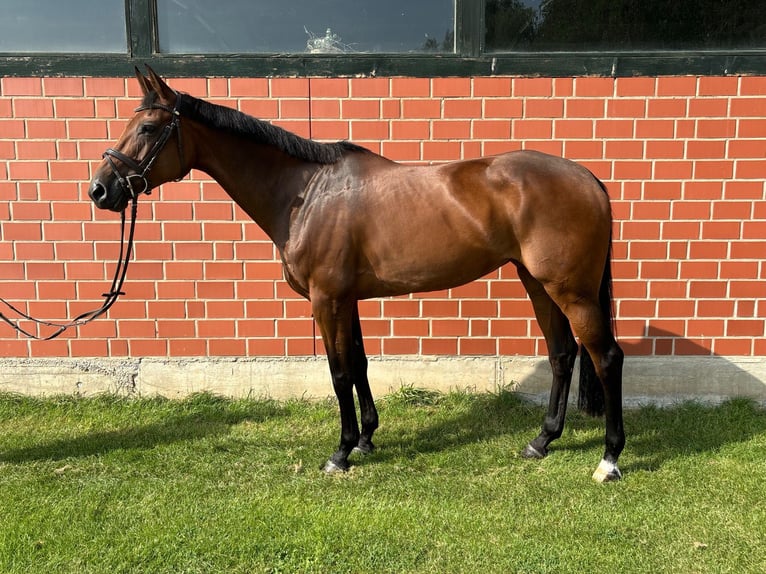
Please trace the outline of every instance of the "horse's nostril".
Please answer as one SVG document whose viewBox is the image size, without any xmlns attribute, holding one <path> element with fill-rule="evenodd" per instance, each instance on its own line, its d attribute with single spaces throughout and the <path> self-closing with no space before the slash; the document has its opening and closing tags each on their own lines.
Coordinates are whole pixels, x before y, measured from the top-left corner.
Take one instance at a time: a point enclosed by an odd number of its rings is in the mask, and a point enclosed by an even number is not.
<svg viewBox="0 0 766 574">
<path fill-rule="evenodd" d="M 91 185 L 89 189 L 88 193 L 93 202 L 99 207 L 102 207 L 107 196 L 107 192 L 104 186 L 100 181 L 94 180 Z"/>
</svg>

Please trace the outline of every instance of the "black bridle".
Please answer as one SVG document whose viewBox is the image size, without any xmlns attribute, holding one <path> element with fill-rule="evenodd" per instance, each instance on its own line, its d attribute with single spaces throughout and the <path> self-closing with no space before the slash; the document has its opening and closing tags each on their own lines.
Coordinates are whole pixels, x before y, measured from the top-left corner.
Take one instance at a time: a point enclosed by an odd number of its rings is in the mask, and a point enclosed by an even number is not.
<svg viewBox="0 0 766 574">
<path fill-rule="evenodd" d="M 50 340 L 56 338 L 67 329 L 85 324 L 106 313 L 123 293 L 122 288 L 132 254 L 138 199 L 141 194 L 150 194 L 151 190 L 147 178 L 152 166 L 175 131 L 178 143 L 179 163 L 183 175 L 184 160 L 179 109 L 181 96 L 176 93 L 176 102 L 173 108 L 160 103 L 156 103 L 136 108 L 136 112 L 152 109 L 160 109 L 171 113 L 171 121 L 167 124 L 147 155 L 139 162 L 112 148 L 108 148 L 102 156 L 108 163 L 126 195 L 131 198 L 131 219 L 126 243 L 125 231 L 126 223 L 125 209 L 121 213 L 121 235 L 120 252 L 110 290 L 102 295 L 106 299 L 99 308 L 81 314 L 66 323 L 55 322 L 37 319 L 23 312 L 1 297 L 0 301 L 22 318 L 41 326 L 55 328 L 53 332 L 45 337 L 24 328 L 19 323 L 0 313 L 0 319 L 25 336 L 37 340 Z M 112 158 L 117 159 L 128 167 L 132 172 L 123 177 Z M 134 181 L 140 182 L 143 186 L 138 190 L 134 186 Z"/>
<path fill-rule="evenodd" d="M 154 103 L 137 107 L 134 112 L 139 112 L 154 109 L 164 110 L 171 114 L 171 121 L 165 125 L 162 132 L 147 155 L 139 162 L 112 148 L 107 148 L 102 156 L 108 163 L 126 195 L 135 200 L 141 193 L 150 194 L 150 189 L 147 177 L 162 150 L 175 131 L 177 135 L 179 162 L 182 175 L 184 158 L 179 109 L 181 98 L 176 92 L 176 100 L 173 108 L 161 103 Z M 112 158 L 117 159 L 128 167 L 133 172 L 123 177 Z M 142 185 L 142 189 L 134 189 L 133 180 L 139 181 Z"/>
</svg>

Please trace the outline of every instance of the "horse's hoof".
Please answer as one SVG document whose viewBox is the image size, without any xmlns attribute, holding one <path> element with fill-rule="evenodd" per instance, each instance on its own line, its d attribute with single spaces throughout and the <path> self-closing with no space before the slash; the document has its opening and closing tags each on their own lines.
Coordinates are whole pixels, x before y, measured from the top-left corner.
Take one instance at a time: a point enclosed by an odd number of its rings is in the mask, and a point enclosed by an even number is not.
<svg viewBox="0 0 766 574">
<path fill-rule="evenodd" d="M 375 447 L 372 443 L 360 443 L 352 449 L 352 454 L 363 456 L 369 455 L 373 452 Z"/>
<path fill-rule="evenodd" d="M 325 474 L 330 475 L 342 473 L 348 471 L 348 465 L 342 466 L 338 464 L 331 460 L 328 460 L 322 469 Z"/>
<path fill-rule="evenodd" d="M 529 444 L 522 450 L 521 454 L 522 458 L 531 459 L 544 459 L 548 452 L 541 452 Z"/>
<path fill-rule="evenodd" d="M 616 464 L 609 462 L 604 459 L 603 458 L 593 475 L 594 480 L 600 483 L 616 481 L 620 480 L 622 478 L 622 474 Z"/>
</svg>

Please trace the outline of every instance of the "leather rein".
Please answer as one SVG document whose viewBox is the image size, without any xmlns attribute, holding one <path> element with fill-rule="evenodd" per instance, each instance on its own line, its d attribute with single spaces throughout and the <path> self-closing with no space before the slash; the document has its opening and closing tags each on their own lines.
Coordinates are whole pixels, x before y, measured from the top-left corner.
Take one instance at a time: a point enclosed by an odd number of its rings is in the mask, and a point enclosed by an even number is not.
<svg viewBox="0 0 766 574">
<path fill-rule="evenodd" d="M 120 251 L 110 289 L 102 295 L 105 299 L 102 305 L 96 309 L 82 313 L 68 322 L 57 322 L 37 319 L 25 313 L 1 297 L 0 302 L 4 304 L 21 318 L 43 327 L 49 327 L 55 329 L 51 334 L 44 336 L 22 326 L 19 320 L 13 320 L 0 313 L 0 319 L 21 334 L 31 339 L 47 341 L 56 338 L 69 328 L 87 324 L 107 312 L 120 296 L 125 294 L 122 289 L 133 250 L 134 235 L 139 195 L 144 194 L 149 195 L 151 191 L 147 178 L 152 167 L 175 130 L 178 143 L 179 165 L 183 166 L 184 160 L 179 108 L 181 96 L 176 93 L 176 102 L 173 108 L 160 103 L 137 107 L 136 112 L 152 109 L 159 109 L 169 112 L 172 117 L 147 155 L 139 162 L 112 148 L 108 148 L 102 156 L 107 162 L 125 194 L 131 198 L 131 216 L 127 239 L 125 234 L 126 220 L 125 209 L 121 213 Z M 114 159 L 126 165 L 132 172 L 125 176 L 120 173 Z M 141 184 L 140 188 L 135 187 L 136 183 Z"/>
</svg>

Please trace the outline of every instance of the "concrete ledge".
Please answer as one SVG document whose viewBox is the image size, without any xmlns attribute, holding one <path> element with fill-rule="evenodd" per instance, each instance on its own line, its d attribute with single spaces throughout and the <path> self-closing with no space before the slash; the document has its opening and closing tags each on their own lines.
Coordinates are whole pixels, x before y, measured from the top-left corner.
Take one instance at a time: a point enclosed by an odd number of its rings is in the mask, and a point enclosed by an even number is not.
<svg viewBox="0 0 766 574">
<path fill-rule="evenodd" d="M 40 396 L 71 394 L 86 396 L 102 393 L 179 398 L 198 392 L 209 392 L 234 397 L 304 398 L 317 399 L 333 395 L 325 358 L 210 358 L 168 359 L 24 359 L 2 358 L 0 362 L 0 391 Z M 748 397 L 766 406 L 766 358 L 738 357 L 628 357 L 625 364 L 624 393 L 625 405 L 666 404 L 691 399 L 714 404 L 732 397 Z M 502 388 L 510 389 L 536 402 L 547 402 L 551 375 L 546 359 L 537 357 L 385 357 L 370 359 L 369 376 L 374 395 L 381 396 L 407 385 L 441 391 L 464 390 L 472 392 L 492 392 Z M 575 373 L 572 397 L 576 396 L 577 371 Z"/>
</svg>

